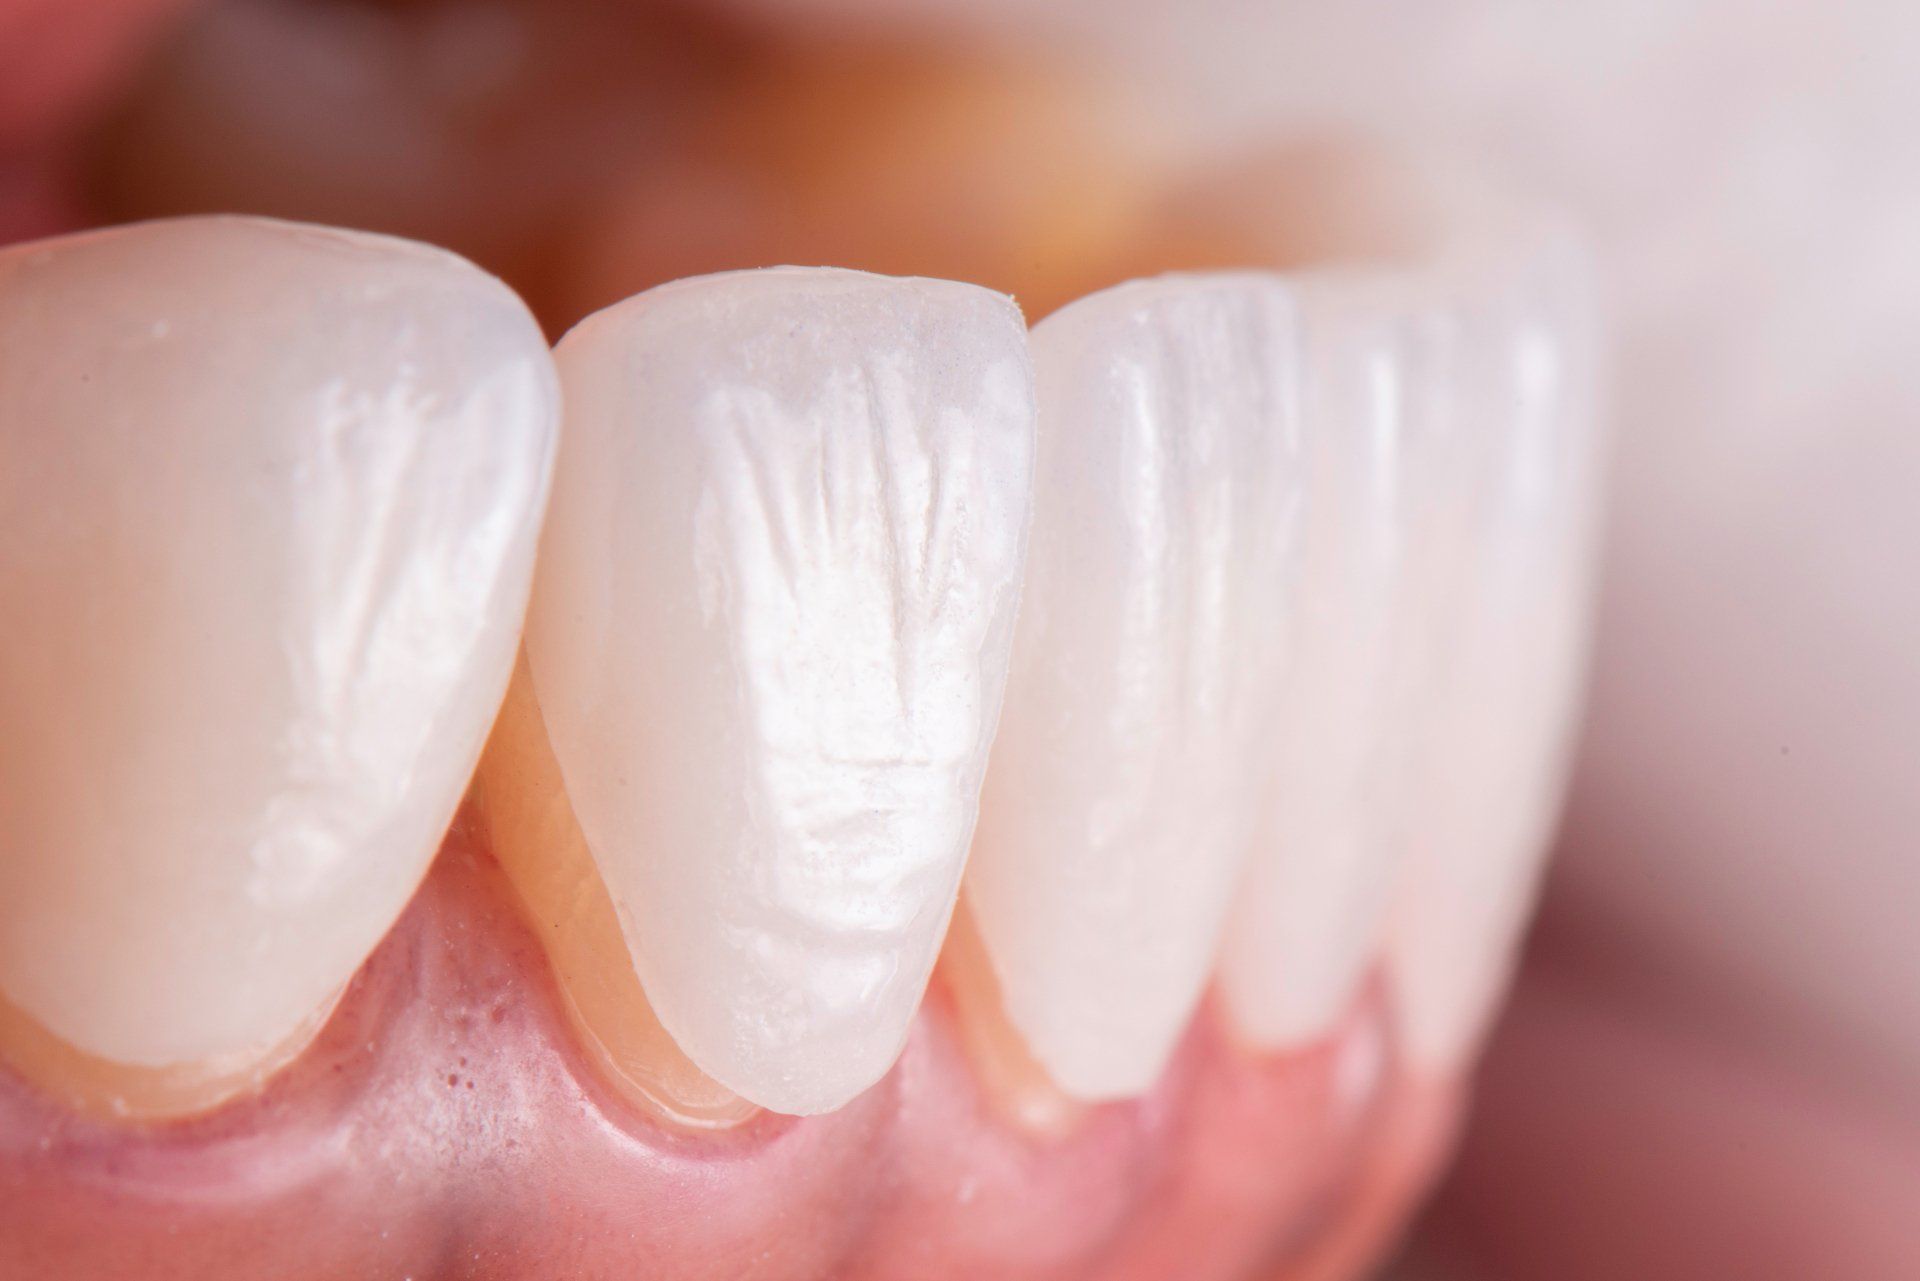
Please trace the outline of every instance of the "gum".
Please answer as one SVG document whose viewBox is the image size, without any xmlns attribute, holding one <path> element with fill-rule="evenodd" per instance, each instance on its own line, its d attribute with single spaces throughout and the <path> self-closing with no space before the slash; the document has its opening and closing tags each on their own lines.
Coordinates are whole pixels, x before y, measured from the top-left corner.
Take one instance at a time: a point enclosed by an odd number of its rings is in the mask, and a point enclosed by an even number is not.
<svg viewBox="0 0 1920 1281">
<path fill-rule="evenodd" d="M 638 1108 L 603 1080 L 570 1029 L 541 950 L 470 816 L 463 816 L 408 912 L 361 972 L 312 1046 L 261 1092 L 195 1119 L 142 1125 L 86 1118 L 0 1073 L 0 1257 L 14 1281 L 249 1277 L 590 1278 L 631 1276 L 637 1263 L 660 1281 L 750 1276 L 777 1281 L 935 1281 L 950 1278 L 1226 1281 L 1352 1275 L 1381 1245 L 1448 1148 L 1455 1091 L 1401 1074 L 1377 987 L 1323 1046 L 1283 1059 L 1257 1059 L 1231 1045 L 1210 1013 L 1197 1019 L 1168 1073 L 1146 1098 L 1089 1109 L 1064 1135 L 1015 1127 L 973 1074 L 946 990 L 931 990 L 901 1062 L 881 1083 L 837 1114 L 800 1120 L 763 1113 L 730 1130 L 682 1130 Z"/>
<path fill-rule="evenodd" d="M 464 815 L 415 902 L 356 979 L 316 1042 L 261 1092 L 193 1120 L 145 1125 L 95 1121 L 0 1075 L 0 1254 L 14 1278 L 410 1277 L 414 1280 L 626 1276 L 639 1264 L 663 1281 L 728 1277 L 913 1281 L 968 1277 L 1117 1280 L 1348 1276 L 1415 1196 L 1447 1146 L 1453 1092 L 1401 1077 L 1377 990 L 1321 1048 L 1279 1060 L 1258 1060 L 1233 1048 L 1211 1016 L 1201 1016 L 1160 1085 L 1143 1099 L 1093 1108 L 1064 1136 L 1017 1128 L 974 1078 L 946 990 L 933 988 L 896 1072 L 836 1114 L 801 1121 L 765 1113 L 723 1132 L 676 1129 L 622 1100 L 577 1048 L 538 944 L 517 914 L 510 888 Z"/>
</svg>

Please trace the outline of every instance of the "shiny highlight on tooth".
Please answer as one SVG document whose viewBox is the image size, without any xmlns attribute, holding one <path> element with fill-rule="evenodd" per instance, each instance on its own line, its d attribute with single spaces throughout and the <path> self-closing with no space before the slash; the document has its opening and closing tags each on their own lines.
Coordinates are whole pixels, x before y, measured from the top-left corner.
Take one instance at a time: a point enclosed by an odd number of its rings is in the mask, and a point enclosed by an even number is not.
<svg viewBox="0 0 1920 1281">
<path fill-rule="evenodd" d="M 14 1009 L 84 1060 L 132 1067 L 125 1111 L 201 1105 L 166 1085 L 213 1076 L 238 1088 L 310 1029 L 404 907 L 440 844 L 506 684 L 530 576 L 556 430 L 557 390 L 548 352 L 531 315 L 506 287 L 450 253 L 388 238 L 247 218 L 204 218 L 129 226 L 0 251 L 0 641 L 0 988 Z"/>
<path fill-rule="evenodd" d="M 1032 333 L 1041 418 L 1034 533 L 1005 714 L 994 750 L 966 896 L 1011 1020 L 1062 1089 L 1091 1101 L 1140 1094 L 1158 1077 L 1202 994 L 1272 761 L 1272 744 L 1298 607 L 1299 517 L 1304 491 L 1298 312 L 1292 290 L 1278 277 L 1226 274 L 1136 281 L 1080 300 L 1038 324 Z"/>
<path fill-rule="evenodd" d="M 939 948 L 966 1042 L 999 1101 L 1027 1130 L 1068 1134 L 1094 1101 L 1141 1095 L 1160 1075 L 1211 979 L 1244 1038 L 1274 1051 L 1307 1048 L 1339 1023 L 1380 961 L 1418 1067 L 1453 1073 L 1478 1041 L 1533 889 L 1580 685 L 1597 473 L 1591 311 L 1579 255 L 1556 241 L 1450 271 L 1163 276 L 1088 296 L 1027 332 L 1008 299 L 963 284 L 777 268 L 676 282 L 590 317 L 558 349 L 570 420 L 520 668 L 478 777 L 478 814 L 548 953 L 583 1043 L 628 1095 L 684 1126 L 837 1109 L 893 1066 Z M 559 410 L 553 367 L 525 311 L 506 289 L 453 256 L 403 242 L 247 218 L 139 226 L 0 253 L 0 607 L 24 621 L 1 644 L 0 780 L 0 1042 L 16 1068 L 82 1107 L 140 1117 L 195 1111 L 260 1081 L 303 1046 L 430 862 L 507 675 L 528 583 Z M 965 906 L 946 938 L 970 842 Z"/>
<path fill-rule="evenodd" d="M 647 999 L 676 1043 L 702 1071 L 756 1105 L 797 1115 L 834 1110 L 879 1079 L 899 1054 L 947 925 L 972 829 L 986 752 L 1000 708 L 1030 502 L 1034 399 L 1022 320 L 1010 300 L 971 286 L 828 270 L 773 269 L 678 281 L 594 315 L 566 336 L 555 352 L 567 397 L 567 429 L 526 637 L 533 685 L 572 808 L 606 886 Z"/>
</svg>

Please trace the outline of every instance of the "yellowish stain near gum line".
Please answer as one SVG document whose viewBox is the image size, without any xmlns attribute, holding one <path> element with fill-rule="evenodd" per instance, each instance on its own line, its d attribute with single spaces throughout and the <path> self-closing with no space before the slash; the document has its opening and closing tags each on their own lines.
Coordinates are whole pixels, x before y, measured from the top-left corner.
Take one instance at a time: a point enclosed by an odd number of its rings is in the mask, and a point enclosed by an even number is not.
<svg viewBox="0 0 1920 1281">
<path fill-rule="evenodd" d="M 963 895 L 953 917 L 935 976 L 953 997 L 959 1016 L 957 1020 L 967 1057 L 990 1104 L 1006 1119 L 1027 1132 L 1058 1139 L 1072 1133 L 1087 1116 L 1090 1106 L 1066 1095 L 1050 1077 L 1005 1014 L 1000 986 Z"/>
<path fill-rule="evenodd" d="M 704 1074 L 681 1050 L 659 1022 L 634 971 L 615 909 L 568 801 L 523 654 L 477 776 L 474 799 L 483 828 L 536 933 L 544 946 L 576 1032 L 605 1077 L 623 1096 L 679 1125 L 708 1129 L 727 1128 L 752 1118 L 759 1109 Z M 1007 1120 L 1031 1133 L 1058 1137 L 1073 1131 L 1088 1108 L 1062 1093 L 1039 1066 L 1002 1012 L 997 981 L 962 901 L 954 917 L 936 975 L 954 999 L 965 1050 L 990 1104 Z"/>
<path fill-rule="evenodd" d="M 483 829 L 553 967 L 569 1016 L 583 1045 L 611 1085 L 631 1101 L 679 1125 L 707 1129 L 730 1127 L 756 1115 L 758 1109 L 702 1073 L 679 1049 L 656 1018 L 632 967 L 614 908 L 568 802 L 522 656 L 475 782 L 474 793 Z M 119 1121 L 154 1122 L 205 1113 L 260 1087 L 308 1048 L 337 1005 L 337 994 L 285 1041 L 269 1051 L 208 1063 L 145 1067 L 115 1063 L 72 1047 L 0 996 L 0 1056 L 6 1067 L 43 1092 L 85 1115 Z"/>
<path fill-rule="evenodd" d="M 332 1015 L 339 993 L 314 1012 L 290 1037 L 263 1053 L 250 1053 L 204 1063 L 145 1067 L 116 1063 L 73 1047 L 6 1000 L 0 997 L 0 1057 L 10 1069 L 38 1089 L 84 1115 L 121 1121 L 156 1122 L 205 1113 L 259 1088 L 307 1049 Z"/>
<path fill-rule="evenodd" d="M 750 1119 L 759 1109 L 701 1072 L 681 1051 L 657 1019 L 632 966 L 615 909 L 566 796 L 523 654 L 517 663 L 511 685 L 476 778 L 475 795 L 483 829 L 549 959 L 576 1032 L 609 1081 L 626 1097 L 678 1124 L 699 1128 L 724 1128 Z"/>
</svg>

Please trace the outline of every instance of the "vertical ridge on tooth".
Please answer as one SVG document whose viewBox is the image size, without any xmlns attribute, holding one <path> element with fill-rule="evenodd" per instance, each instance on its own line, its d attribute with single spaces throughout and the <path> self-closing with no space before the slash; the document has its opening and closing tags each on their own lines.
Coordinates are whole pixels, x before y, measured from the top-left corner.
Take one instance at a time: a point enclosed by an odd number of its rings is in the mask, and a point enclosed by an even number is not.
<svg viewBox="0 0 1920 1281">
<path fill-rule="evenodd" d="M 1277 730 L 1278 764 L 1223 945 L 1218 976 L 1223 1001 L 1242 1035 L 1271 1049 L 1298 1046 L 1322 1034 L 1343 1014 L 1376 954 L 1387 899 L 1414 823 L 1411 771 L 1420 738 L 1419 716 L 1466 547 L 1449 514 L 1466 482 L 1479 426 L 1458 385 L 1464 336 L 1442 299 L 1424 300 L 1365 278 L 1333 276 L 1304 285 L 1308 357 L 1305 397 L 1313 427 L 1302 612 L 1296 656 Z"/>
<path fill-rule="evenodd" d="M 1421 717 L 1426 726 L 1416 761 L 1406 862 L 1393 892 L 1385 951 L 1411 1059 L 1426 1070 L 1457 1070 L 1473 1050 L 1494 1007 L 1531 900 L 1559 804 L 1585 667 L 1600 469 L 1592 289 L 1586 258 L 1569 242 L 1556 239 L 1485 283 L 1462 315 L 1469 366 L 1462 395 L 1479 420 L 1470 428 L 1478 444 L 1460 523 L 1466 552 Z"/>
<path fill-rule="evenodd" d="M 776 269 L 681 281 L 636 297 L 583 321 L 557 348 L 569 422 L 527 635 L 534 684 L 577 818 L 618 910 L 632 960 L 662 1024 L 700 1069 L 754 1103 L 789 1114 L 831 1111 L 880 1078 L 898 1056 L 945 930 L 974 822 L 981 771 L 1003 692 L 1030 497 L 1034 404 L 1023 322 L 1010 300 L 970 286 L 824 270 Z"/>
<path fill-rule="evenodd" d="M 250 1058 L 291 1037 L 345 983 L 401 910 L 433 856 L 474 763 L 510 672 L 545 492 L 558 408 L 551 361 L 532 318 L 506 287 L 450 254 L 395 240 L 254 219 L 216 218 L 145 224 L 0 253 L 0 679 L 0 990 L 46 1029 L 83 1052 L 141 1068 Z"/>
<path fill-rule="evenodd" d="M 1280 280 L 1253 275 L 1166 277 L 1097 293 L 1045 319 L 1032 333 L 1041 418 L 1034 534 L 1006 708 L 990 768 L 966 894 L 1011 1021 L 1062 1088 L 1085 1099 L 1142 1093 L 1160 1073 L 1202 992 L 1272 758 L 1269 749 L 1297 593 L 1297 518 L 1302 489 L 1298 330 L 1292 293 Z"/>
</svg>

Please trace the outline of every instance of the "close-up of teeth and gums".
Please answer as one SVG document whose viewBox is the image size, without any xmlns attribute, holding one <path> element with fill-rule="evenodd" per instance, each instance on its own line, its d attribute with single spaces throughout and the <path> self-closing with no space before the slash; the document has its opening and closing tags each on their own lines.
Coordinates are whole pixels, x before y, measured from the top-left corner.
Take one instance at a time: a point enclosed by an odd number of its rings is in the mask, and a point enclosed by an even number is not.
<svg viewBox="0 0 1920 1281">
<path fill-rule="evenodd" d="M 1496 184 L 1338 135 L 1203 157 L 1109 83 L 1008 52 L 841 30 L 830 39 L 711 13 L 616 5 L 258 3 L 57 5 L 0 4 L 0 144 L 22 159 L 1 198 L 0 481 L 0 1266 L 8 1278 L 678 1278 L 1340 1281 L 1375 1266 L 1449 1155 L 1475 1053 L 1504 988 L 1557 812 L 1583 681 L 1600 478 L 1598 319 L 1583 248 L 1557 218 Z"/>
</svg>

